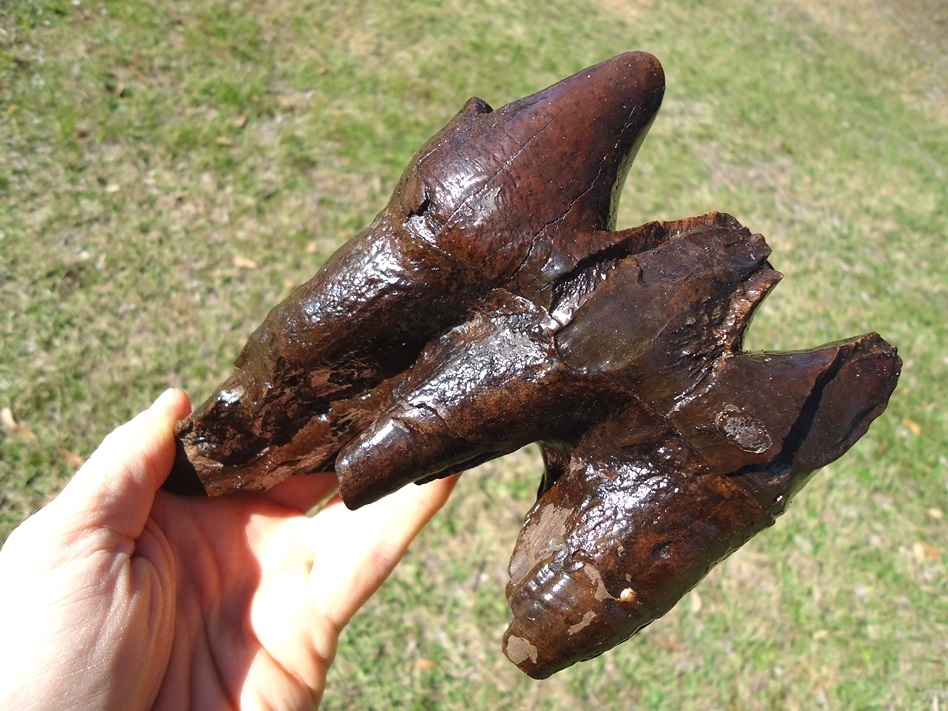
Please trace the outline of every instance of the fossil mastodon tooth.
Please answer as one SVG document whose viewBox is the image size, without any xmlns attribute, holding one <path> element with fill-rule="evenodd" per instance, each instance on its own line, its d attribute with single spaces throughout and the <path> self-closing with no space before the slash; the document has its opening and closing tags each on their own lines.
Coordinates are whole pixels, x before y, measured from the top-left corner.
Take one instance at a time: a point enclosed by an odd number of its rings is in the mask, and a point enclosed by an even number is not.
<svg viewBox="0 0 948 711">
<path fill-rule="evenodd" d="M 264 320 L 243 348 L 232 376 L 178 428 L 178 460 L 166 486 L 173 491 L 216 495 L 238 490 L 265 490 L 291 474 L 335 469 L 346 505 L 360 507 L 405 485 L 463 470 L 536 441 L 543 451 L 545 474 L 510 561 L 507 594 L 513 615 L 503 650 L 525 673 L 540 678 L 612 648 L 664 613 L 714 565 L 778 517 L 814 471 L 844 454 L 884 410 L 900 373 L 897 351 L 875 333 L 799 352 L 746 353 L 742 339 L 756 307 L 781 277 L 770 265 L 766 241 L 727 214 L 715 213 L 616 231 L 616 206 L 626 174 L 660 105 L 665 86 L 660 64 L 646 53 L 617 56 L 496 111 L 474 98 L 413 157 L 384 210 Z"/>
</svg>

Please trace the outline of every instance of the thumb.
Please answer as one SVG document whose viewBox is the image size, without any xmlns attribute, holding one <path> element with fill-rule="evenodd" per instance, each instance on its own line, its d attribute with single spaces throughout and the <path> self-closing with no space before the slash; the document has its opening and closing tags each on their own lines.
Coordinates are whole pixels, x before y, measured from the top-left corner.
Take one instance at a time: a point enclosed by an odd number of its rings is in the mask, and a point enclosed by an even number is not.
<svg viewBox="0 0 948 711">
<path fill-rule="evenodd" d="M 151 407 L 110 433 L 48 508 L 54 508 L 63 525 L 76 531 L 103 528 L 130 539 L 139 538 L 151 511 L 157 491 L 167 476 L 175 458 L 174 430 L 176 422 L 190 413 L 190 402 L 183 390 L 169 389 L 154 402 Z"/>
</svg>

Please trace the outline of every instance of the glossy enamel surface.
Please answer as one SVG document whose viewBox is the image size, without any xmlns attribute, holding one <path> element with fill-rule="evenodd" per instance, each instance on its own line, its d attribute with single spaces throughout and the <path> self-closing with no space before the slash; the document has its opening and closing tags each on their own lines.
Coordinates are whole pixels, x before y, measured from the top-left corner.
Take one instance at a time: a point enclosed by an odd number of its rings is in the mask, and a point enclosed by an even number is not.
<svg viewBox="0 0 948 711">
<path fill-rule="evenodd" d="M 496 110 L 474 98 L 412 158 L 388 205 L 366 230 L 342 247 L 317 274 L 269 314 L 242 351 L 233 374 L 179 429 L 179 455 L 168 487 L 179 492 L 218 494 L 269 488 L 290 474 L 335 469 L 346 505 L 357 508 L 408 484 L 459 471 L 539 441 L 546 466 L 535 507 L 528 513 L 512 557 L 507 595 L 513 613 L 503 650 L 525 673 L 541 678 L 610 649 L 667 611 L 719 561 L 775 520 L 814 471 L 845 453 L 884 410 L 900 373 L 897 351 L 875 333 L 794 353 L 743 353 L 741 343 L 755 309 L 781 277 L 769 264 L 766 240 L 720 212 L 615 231 L 616 204 L 625 176 L 661 103 L 665 83 L 657 59 L 631 52 L 585 70 L 541 92 Z"/>
</svg>

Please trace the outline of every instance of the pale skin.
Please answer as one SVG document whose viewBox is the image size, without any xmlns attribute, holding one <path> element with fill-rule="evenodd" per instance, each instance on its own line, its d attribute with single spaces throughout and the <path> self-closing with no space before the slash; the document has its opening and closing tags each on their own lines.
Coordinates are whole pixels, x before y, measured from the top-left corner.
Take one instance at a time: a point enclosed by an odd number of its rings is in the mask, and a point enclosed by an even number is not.
<svg viewBox="0 0 948 711">
<path fill-rule="evenodd" d="M 211 499 L 177 497 L 160 489 L 174 459 L 173 425 L 191 410 L 186 394 L 170 389 L 142 414 L 110 434 L 59 495 L 12 533 L 0 552 L 0 708 L 35 709 L 261 709 L 312 709 L 319 703 L 342 629 L 397 565 L 412 539 L 446 501 L 456 478 L 407 487 L 367 507 L 351 512 L 335 497 L 313 517 L 305 514 L 335 492 L 335 477 L 331 474 L 292 478 L 268 492 Z"/>
</svg>

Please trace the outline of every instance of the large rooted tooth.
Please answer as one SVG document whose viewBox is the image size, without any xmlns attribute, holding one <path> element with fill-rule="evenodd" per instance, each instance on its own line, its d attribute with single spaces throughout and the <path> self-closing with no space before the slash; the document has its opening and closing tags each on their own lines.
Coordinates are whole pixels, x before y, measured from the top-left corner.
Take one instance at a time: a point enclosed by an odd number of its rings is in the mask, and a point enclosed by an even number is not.
<svg viewBox="0 0 948 711">
<path fill-rule="evenodd" d="M 343 247 L 314 278 L 272 311 L 246 344 L 232 377 L 179 428 L 179 453 L 168 487 L 179 492 L 221 494 L 239 489 L 264 490 L 289 475 L 335 468 L 346 505 L 360 507 L 406 484 L 462 470 L 538 441 L 546 463 L 543 480 L 511 559 L 507 594 L 514 617 L 503 643 L 506 655 L 530 676 L 542 677 L 613 647 L 665 612 L 719 561 L 779 516 L 813 471 L 842 455 L 883 411 L 899 377 L 900 362 L 894 348 L 874 334 L 794 353 L 742 353 L 741 343 L 755 309 L 781 276 L 769 265 L 765 240 L 719 212 L 614 232 L 616 204 L 626 173 L 660 105 L 664 87 L 660 65 L 650 54 L 630 53 L 612 59 L 496 111 L 475 98 L 411 160 L 388 205 L 368 229 Z"/>
</svg>

